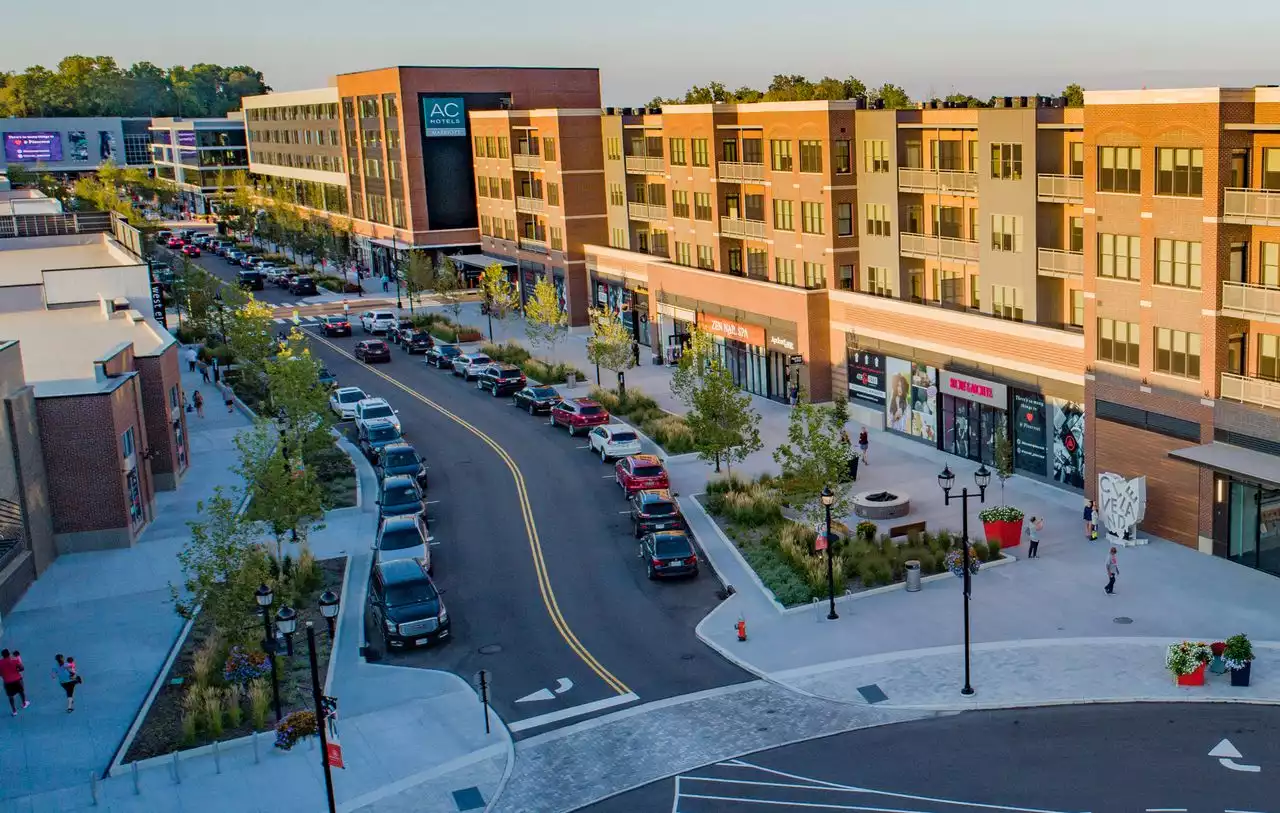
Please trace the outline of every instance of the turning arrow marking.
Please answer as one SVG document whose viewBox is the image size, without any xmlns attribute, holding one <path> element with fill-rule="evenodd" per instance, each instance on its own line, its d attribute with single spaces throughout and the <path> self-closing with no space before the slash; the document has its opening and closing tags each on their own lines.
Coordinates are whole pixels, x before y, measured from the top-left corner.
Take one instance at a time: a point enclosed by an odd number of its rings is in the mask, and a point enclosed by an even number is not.
<svg viewBox="0 0 1280 813">
<path fill-rule="evenodd" d="M 568 678 L 558 678 L 556 687 L 554 691 L 546 688 L 541 689 L 518 699 L 515 702 L 519 703 L 552 700 L 558 695 L 562 695 L 574 687 L 572 680 Z"/>
<path fill-rule="evenodd" d="M 556 695 L 563 694 L 573 688 L 574 684 L 569 678 L 559 678 L 557 681 L 557 687 L 554 691 Z"/>
<path fill-rule="evenodd" d="M 1209 752 L 1208 756 L 1219 758 L 1219 762 L 1222 766 L 1234 771 L 1247 772 L 1260 772 L 1261 769 L 1259 765 L 1240 764 L 1234 761 L 1242 758 L 1242 754 L 1229 740 L 1225 738 Z"/>
</svg>

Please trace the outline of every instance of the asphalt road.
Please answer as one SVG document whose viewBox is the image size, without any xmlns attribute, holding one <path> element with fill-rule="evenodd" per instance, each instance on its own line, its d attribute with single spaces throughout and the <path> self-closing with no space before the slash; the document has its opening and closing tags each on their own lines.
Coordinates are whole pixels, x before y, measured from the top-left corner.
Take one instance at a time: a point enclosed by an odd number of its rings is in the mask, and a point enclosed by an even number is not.
<svg viewBox="0 0 1280 813">
<path fill-rule="evenodd" d="M 1280 707 L 1220 704 L 1082 705 L 1078 706 L 970 713 L 848 733 L 757 753 L 662 780 L 586 808 L 591 813 L 766 813 L 784 810 L 839 810 L 968 813 L 1011 811 L 1027 813 L 1146 813 L 1151 810 L 1172 813 L 1276 813 L 1280 806 Z M 1225 738 L 1243 755 L 1234 764 L 1257 767 L 1258 771 L 1232 770 L 1208 754 Z"/>
<path fill-rule="evenodd" d="M 495 709 L 521 736 L 535 734 L 619 707 L 748 680 L 751 676 L 725 661 L 696 639 L 693 626 L 718 603 L 719 583 L 707 565 L 695 581 L 649 582 L 611 469 L 585 450 L 585 439 L 572 437 L 488 394 L 393 347 L 393 362 L 372 369 L 345 356 L 362 335 L 357 327 L 355 337 L 312 342 L 314 350 L 343 385 L 359 386 L 370 394 L 385 397 L 398 409 L 405 433 L 429 464 L 428 517 L 436 543 L 433 553 L 436 574 L 452 619 L 454 640 L 439 647 L 389 655 L 391 664 L 446 669 L 470 680 L 480 668 L 490 671 Z M 531 543 L 512 466 L 520 472 L 538 544 Z M 387 374 L 440 407 L 435 408 L 377 375 Z M 505 452 L 506 460 L 471 428 L 483 433 Z M 563 719 L 544 719 L 561 711 Z"/>
</svg>

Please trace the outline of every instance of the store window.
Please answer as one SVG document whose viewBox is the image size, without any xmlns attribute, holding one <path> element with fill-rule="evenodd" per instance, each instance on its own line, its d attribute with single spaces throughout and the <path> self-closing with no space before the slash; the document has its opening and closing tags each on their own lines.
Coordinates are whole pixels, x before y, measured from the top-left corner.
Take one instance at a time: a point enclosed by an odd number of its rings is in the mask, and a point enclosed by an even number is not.
<svg viewBox="0 0 1280 813">
<path fill-rule="evenodd" d="M 924 364 L 886 357 L 885 361 L 886 381 L 886 426 L 890 430 L 931 443 L 935 443 L 937 434 L 937 369 Z"/>
</svg>

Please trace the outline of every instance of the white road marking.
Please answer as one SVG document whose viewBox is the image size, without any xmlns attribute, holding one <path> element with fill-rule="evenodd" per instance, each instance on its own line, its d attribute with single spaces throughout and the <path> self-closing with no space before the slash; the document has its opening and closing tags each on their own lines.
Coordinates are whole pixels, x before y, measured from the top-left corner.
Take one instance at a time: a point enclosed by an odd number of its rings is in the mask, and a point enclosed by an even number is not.
<svg viewBox="0 0 1280 813">
<path fill-rule="evenodd" d="M 556 695 L 561 695 L 573 688 L 574 685 L 571 679 L 567 678 L 559 678 L 557 681 L 557 686 L 554 690 Z"/>
<path fill-rule="evenodd" d="M 440 503 L 440 500 L 434 500 L 432 501 L 428 501 L 424 504 L 429 505 L 435 505 Z"/>
<path fill-rule="evenodd" d="M 1209 752 L 1208 757 L 1219 757 L 1219 762 L 1222 766 L 1234 771 L 1256 773 L 1260 772 L 1261 767 L 1257 765 L 1236 763 L 1235 759 L 1242 759 L 1242 754 L 1229 740 L 1225 738 Z"/>
<path fill-rule="evenodd" d="M 590 445 L 580 445 L 575 447 L 578 449 L 587 449 L 591 448 Z"/>
<path fill-rule="evenodd" d="M 629 704 L 635 702 L 639 699 L 637 695 L 631 692 L 597 701 L 587 703 L 534 717 L 513 722 L 508 725 L 509 731 L 518 732 L 592 713 L 617 706 Z"/>
<path fill-rule="evenodd" d="M 618 511 L 617 513 L 621 515 L 625 514 L 629 515 L 630 513 L 630 511 Z"/>
<path fill-rule="evenodd" d="M 1148 808 L 1145 813 L 1187 813 L 1187 808 Z"/>
<path fill-rule="evenodd" d="M 275 318 L 273 321 L 278 324 L 283 324 L 289 321 L 284 318 Z"/>
</svg>

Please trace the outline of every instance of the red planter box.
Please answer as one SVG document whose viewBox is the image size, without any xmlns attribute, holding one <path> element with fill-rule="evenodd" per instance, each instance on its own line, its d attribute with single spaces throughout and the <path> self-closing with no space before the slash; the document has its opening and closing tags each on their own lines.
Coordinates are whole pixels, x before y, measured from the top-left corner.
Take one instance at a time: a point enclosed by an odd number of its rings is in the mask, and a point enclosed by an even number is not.
<svg viewBox="0 0 1280 813">
<path fill-rule="evenodd" d="M 983 523 L 985 536 L 988 542 L 999 541 L 1002 549 L 1018 546 L 1021 542 L 1023 519 L 1013 521 L 995 521 Z"/>
<path fill-rule="evenodd" d="M 1205 673 L 1207 664 L 1202 664 L 1192 673 L 1185 675 L 1176 675 L 1176 682 L 1178 686 L 1203 686 L 1205 683 Z"/>
</svg>

